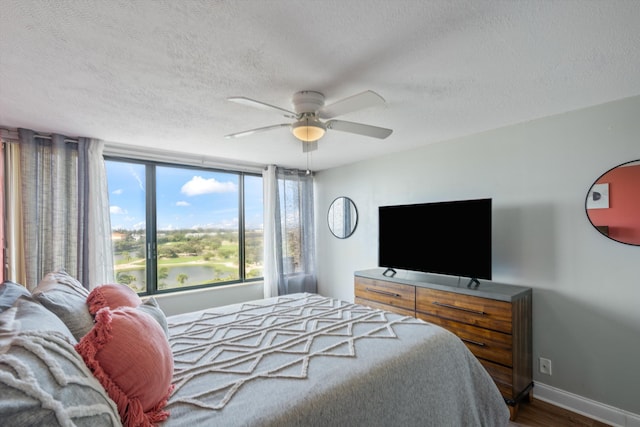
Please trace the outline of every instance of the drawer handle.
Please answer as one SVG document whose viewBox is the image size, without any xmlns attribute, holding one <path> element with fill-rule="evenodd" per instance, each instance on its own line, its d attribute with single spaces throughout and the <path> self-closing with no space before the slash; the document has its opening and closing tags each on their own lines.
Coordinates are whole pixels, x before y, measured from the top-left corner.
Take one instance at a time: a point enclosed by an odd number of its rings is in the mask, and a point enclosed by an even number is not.
<svg viewBox="0 0 640 427">
<path fill-rule="evenodd" d="M 367 291 L 370 292 L 381 294 L 386 296 L 390 296 L 400 298 L 401 296 L 401 295 L 396 293 L 385 291 L 378 290 L 376 289 L 366 288 Z"/>
<path fill-rule="evenodd" d="M 447 308 L 455 309 L 456 310 L 463 311 L 484 316 L 486 313 L 482 311 L 474 310 L 461 307 L 458 307 L 453 305 L 437 302 L 439 301 L 434 301 L 433 304 L 439 306 Z"/>
<path fill-rule="evenodd" d="M 487 345 L 485 343 L 472 340 L 463 338 L 460 339 L 464 342 L 465 342 L 478 346 L 483 347 Z"/>
</svg>

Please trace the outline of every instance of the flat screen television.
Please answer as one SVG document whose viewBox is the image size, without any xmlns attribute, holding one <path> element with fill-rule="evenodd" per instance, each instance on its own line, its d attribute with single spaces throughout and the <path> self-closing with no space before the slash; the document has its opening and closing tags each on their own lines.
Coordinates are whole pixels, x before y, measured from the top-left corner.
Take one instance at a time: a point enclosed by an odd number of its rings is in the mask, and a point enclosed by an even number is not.
<svg viewBox="0 0 640 427">
<path fill-rule="evenodd" d="M 395 269 L 399 269 L 464 277 L 478 284 L 477 279 L 492 280 L 492 199 L 476 199 L 404 205 L 379 206 L 379 266 L 387 268 L 385 275 L 389 271 L 395 274 Z"/>
</svg>

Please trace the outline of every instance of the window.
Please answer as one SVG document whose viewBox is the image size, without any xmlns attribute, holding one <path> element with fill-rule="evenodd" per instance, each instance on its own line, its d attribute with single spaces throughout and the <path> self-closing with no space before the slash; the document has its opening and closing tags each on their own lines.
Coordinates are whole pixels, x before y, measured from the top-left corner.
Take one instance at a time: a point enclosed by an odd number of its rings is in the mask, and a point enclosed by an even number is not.
<svg viewBox="0 0 640 427">
<path fill-rule="evenodd" d="M 152 294 L 157 292 L 241 282 L 263 278 L 263 211 L 262 176 L 244 173 L 116 159 L 106 159 L 116 280 L 140 293 Z"/>
</svg>

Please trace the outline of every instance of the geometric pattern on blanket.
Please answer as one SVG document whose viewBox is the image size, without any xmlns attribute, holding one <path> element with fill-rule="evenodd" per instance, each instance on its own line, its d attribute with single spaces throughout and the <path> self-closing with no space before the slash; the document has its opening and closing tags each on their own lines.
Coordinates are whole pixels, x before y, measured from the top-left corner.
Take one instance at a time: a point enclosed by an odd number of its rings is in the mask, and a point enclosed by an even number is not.
<svg viewBox="0 0 640 427">
<path fill-rule="evenodd" d="M 0 405 L 0 425 L 93 426 L 109 426 L 120 425 L 120 419 L 115 404 L 107 395 L 104 389 L 91 373 L 67 339 L 57 332 L 45 331 L 26 331 L 0 334 Z"/>
<path fill-rule="evenodd" d="M 180 403 L 216 410 L 222 409 L 242 387 L 256 380 L 285 378 L 291 380 L 305 380 L 310 367 L 318 357 L 356 358 L 355 342 L 359 340 L 397 339 L 394 327 L 398 324 L 425 324 L 418 319 L 398 315 L 312 294 L 304 294 L 304 298 L 282 296 L 267 305 L 249 303 L 240 305 L 236 311 L 230 313 L 220 312 L 215 309 L 203 311 L 197 319 L 182 323 L 170 323 L 169 327 L 174 358 L 174 395 L 179 392 L 181 396 L 170 400 L 168 407 Z M 191 394 L 180 391 L 188 388 L 191 381 L 198 381 L 200 376 L 207 376 L 207 390 Z"/>
</svg>

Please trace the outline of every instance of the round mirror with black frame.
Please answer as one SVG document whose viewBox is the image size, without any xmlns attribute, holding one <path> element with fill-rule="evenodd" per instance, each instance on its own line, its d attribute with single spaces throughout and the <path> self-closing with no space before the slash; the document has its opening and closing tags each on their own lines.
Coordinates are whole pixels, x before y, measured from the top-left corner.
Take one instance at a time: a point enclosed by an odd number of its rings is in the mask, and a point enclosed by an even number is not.
<svg viewBox="0 0 640 427">
<path fill-rule="evenodd" d="M 329 208 L 327 217 L 329 229 L 334 236 L 338 238 L 343 239 L 350 237 L 354 232 L 357 226 L 358 220 L 358 212 L 355 203 L 350 198 L 341 196 L 336 198 L 331 204 Z"/>
<path fill-rule="evenodd" d="M 615 241 L 630 245 L 640 246 L 640 159 L 623 163 L 610 169 L 601 175 L 590 187 L 585 202 L 585 208 L 587 216 L 592 225 L 603 235 Z"/>
</svg>

